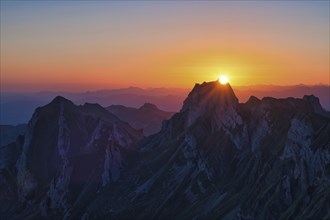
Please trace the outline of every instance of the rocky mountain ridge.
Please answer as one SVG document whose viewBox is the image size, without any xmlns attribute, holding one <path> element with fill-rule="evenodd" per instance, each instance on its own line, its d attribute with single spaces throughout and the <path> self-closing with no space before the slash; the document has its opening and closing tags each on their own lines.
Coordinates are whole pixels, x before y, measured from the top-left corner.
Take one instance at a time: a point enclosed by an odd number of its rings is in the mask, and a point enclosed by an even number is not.
<svg viewBox="0 0 330 220">
<path fill-rule="evenodd" d="M 47 106 L 38 109 L 29 123 L 21 153 L 16 166 L 1 170 L 1 192 L 11 188 L 9 203 L 13 204 L 10 208 L 3 206 L 0 214 L 7 218 L 50 217 L 69 219 L 238 219 L 330 219 L 330 119 L 327 112 L 320 107 L 318 100 L 315 96 L 306 96 L 302 99 L 289 98 L 281 99 L 252 97 L 245 103 L 239 103 L 229 84 L 222 85 L 215 81 L 196 85 L 184 102 L 182 110 L 164 123 L 160 132 L 144 139 L 141 134 L 99 106 L 95 105 L 75 106 L 66 100 L 57 99 Z M 1 204 L 6 199 L 1 197 Z"/>
</svg>

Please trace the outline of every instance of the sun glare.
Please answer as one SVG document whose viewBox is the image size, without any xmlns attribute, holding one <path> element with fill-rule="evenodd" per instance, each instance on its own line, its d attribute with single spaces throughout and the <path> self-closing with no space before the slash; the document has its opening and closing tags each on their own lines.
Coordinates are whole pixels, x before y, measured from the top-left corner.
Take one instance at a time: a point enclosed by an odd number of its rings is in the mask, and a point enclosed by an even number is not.
<svg viewBox="0 0 330 220">
<path fill-rule="evenodd" d="M 219 78 L 219 82 L 224 85 L 228 83 L 229 81 L 228 77 L 224 75 L 221 75 Z"/>
</svg>

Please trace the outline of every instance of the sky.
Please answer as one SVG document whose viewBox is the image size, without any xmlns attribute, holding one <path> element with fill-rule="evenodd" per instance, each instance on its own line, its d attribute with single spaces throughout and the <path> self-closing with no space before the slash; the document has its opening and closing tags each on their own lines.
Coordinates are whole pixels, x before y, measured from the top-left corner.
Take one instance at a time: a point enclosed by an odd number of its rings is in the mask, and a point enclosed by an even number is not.
<svg viewBox="0 0 330 220">
<path fill-rule="evenodd" d="M 156 87 L 189 88 L 196 83 L 215 80 L 221 74 L 226 74 L 230 80 L 231 85 L 250 85 L 261 84 L 284 85 L 307 84 L 330 84 L 329 67 L 329 1 L 212 1 L 208 2 L 170 1 L 155 2 L 111 1 L 1 1 L 1 91 L 28 91 L 51 90 L 79 91 L 134 86 L 145 88 Z"/>
</svg>

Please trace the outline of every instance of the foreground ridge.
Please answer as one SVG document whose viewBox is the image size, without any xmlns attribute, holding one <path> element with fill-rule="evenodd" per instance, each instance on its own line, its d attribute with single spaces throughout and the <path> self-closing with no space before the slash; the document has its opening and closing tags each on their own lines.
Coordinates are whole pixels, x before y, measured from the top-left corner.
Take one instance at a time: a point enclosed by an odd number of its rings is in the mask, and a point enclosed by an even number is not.
<svg viewBox="0 0 330 220">
<path fill-rule="evenodd" d="M 30 121 L 25 134 L 12 146 L 17 146 L 18 156 L 6 162 L 1 171 L 1 204 L 8 204 L 1 207 L 1 215 L 8 219 L 33 216 L 37 218 L 94 219 L 290 219 L 330 219 L 330 120 L 329 113 L 323 109 L 316 96 L 305 96 L 301 99 L 289 98 L 283 99 L 251 97 L 246 103 L 239 103 L 230 84 L 222 85 L 215 81 L 196 84 L 184 102 L 181 111 L 164 121 L 161 130 L 156 134 L 143 138 L 141 131 L 136 130 L 97 104 L 78 106 L 63 98 L 56 98 L 48 105 L 38 108 Z M 155 108 L 148 103 L 143 108 Z M 9 158 L 10 151 L 6 151 Z"/>
</svg>

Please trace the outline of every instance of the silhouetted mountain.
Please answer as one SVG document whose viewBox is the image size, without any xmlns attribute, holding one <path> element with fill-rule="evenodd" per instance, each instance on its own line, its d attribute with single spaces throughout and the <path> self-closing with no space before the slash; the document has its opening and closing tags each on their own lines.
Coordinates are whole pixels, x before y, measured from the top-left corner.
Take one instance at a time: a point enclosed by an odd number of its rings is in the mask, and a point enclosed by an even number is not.
<svg viewBox="0 0 330 220">
<path fill-rule="evenodd" d="M 313 96 L 306 96 L 302 99 L 291 98 L 279 99 L 268 97 L 261 99 L 252 96 L 246 103 L 239 103 L 230 85 L 221 85 L 216 81 L 196 85 L 186 99 L 180 112 L 164 122 L 160 132 L 140 140 L 140 134 L 98 105 L 74 106 L 70 101 L 58 98 L 48 105 L 37 110 L 29 123 L 21 153 L 17 163 L 17 174 L 13 166 L 1 170 L 1 205 L 1 216 L 7 219 L 16 218 L 113 219 L 324 219 L 330 219 L 330 119 L 327 112 L 321 108 L 317 98 Z"/>
<path fill-rule="evenodd" d="M 160 131 L 162 122 L 163 121 L 170 118 L 174 113 L 170 112 L 163 111 L 158 109 L 156 105 L 150 103 L 146 103 L 137 109 L 137 108 L 126 107 L 121 105 L 112 105 L 106 108 L 109 111 L 115 115 L 122 120 L 128 123 L 134 128 L 139 129 L 143 129 L 143 133 L 146 135 L 150 135 Z"/>
<path fill-rule="evenodd" d="M 236 94 L 240 100 L 244 102 L 248 100 L 251 95 L 255 96 L 259 98 L 267 97 L 280 98 L 293 97 L 297 98 L 301 98 L 305 95 L 313 95 L 318 97 L 322 106 L 329 111 L 330 109 L 330 85 L 303 85 L 285 86 L 263 85 L 254 85 L 252 86 L 237 86 L 234 88 Z"/>
<path fill-rule="evenodd" d="M 139 145 L 144 153 L 139 162 L 131 172 L 131 177 L 122 179 L 120 186 L 112 190 L 108 188 L 88 207 L 87 212 L 90 217 L 129 219 L 146 219 L 150 218 L 173 219 L 286 219 L 298 218 L 328 219 L 330 208 L 329 199 L 330 167 L 330 119 L 319 113 L 314 111 L 314 101 L 293 98 L 283 99 L 265 98 L 261 100 L 253 97 L 245 104 L 239 104 L 229 85 L 220 85 L 217 81 L 196 86 L 185 101 L 182 110 L 165 123 L 161 131 L 156 135 L 146 139 Z M 105 209 L 101 214 L 98 209 L 99 205 Z M 132 192 L 126 192 L 126 188 L 132 188 Z M 107 200 L 114 197 L 119 200 Z M 129 180 L 136 179 L 135 183 Z"/>
<path fill-rule="evenodd" d="M 100 186 L 119 181 L 122 170 L 132 161 L 127 159 L 136 151 L 133 147 L 134 143 L 143 137 L 141 132 L 130 127 L 127 123 L 122 121 L 97 104 L 86 104 L 82 106 L 75 106 L 72 102 L 61 97 L 56 97 L 51 103 L 36 110 L 28 124 L 23 143 L 17 147 L 22 150 L 16 164 L 16 169 L 9 163 L 1 167 L 2 180 L 2 191 L 12 191 L 13 172 L 17 171 L 15 189 L 18 194 L 12 198 L 27 204 L 35 203 L 34 205 L 25 207 L 26 209 L 19 211 L 21 207 L 16 205 L 11 205 L 11 210 L 17 212 L 17 218 L 25 218 L 35 212 L 39 215 L 64 216 L 69 215 L 76 210 L 76 205 L 80 208 L 85 206 L 90 196 L 95 194 Z M 0 215 L 7 219 L 11 218 L 10 214 L 2 211 Z"/>
</svg>

